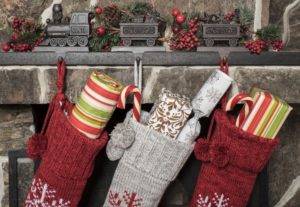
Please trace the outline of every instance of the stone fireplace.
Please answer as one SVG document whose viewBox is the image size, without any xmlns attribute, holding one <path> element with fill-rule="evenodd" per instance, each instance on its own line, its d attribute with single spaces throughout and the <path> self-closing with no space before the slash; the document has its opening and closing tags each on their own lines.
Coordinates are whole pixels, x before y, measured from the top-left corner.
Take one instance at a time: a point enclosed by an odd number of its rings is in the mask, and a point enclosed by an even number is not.
<svg viewBox="0 0 300 207">
<path fill-rule="evenodd" d="M 7 207 L 21 206 L 33 177 L 35 168 L 39 164 L 27 159 L 25 151 L 27 138 L 35 131 L 39 131 L 49 103 L 55 92 L 56 69 L 55 64 L 59 56 L 55 53 L 42 53 L 1 53 L 0 58 L 0 169 L 0 206 Z M 229 54 L 228 60 L 230 64 L 230 76 L 235 80 L 231 89 L 231 93 L 246 92 L 254 85 L 264 88 L 281 97 L 291 104 L 294 109 L 280 133 L 281 142 L 268 165 L 258 177 L 249 205 L 254 207 L 273 206 L 280 201 L 286 204 L 277 206 L 299 206 L 300 195 L 299 191 L 300 153 L 299 129 L 300 77 L 299 52 L 264 53 L 259 56 L 250 55 L 247 51 Z M 219 67 L 219 54 L 215 52 L 174 53 L 144 53 L 143 58 L 144 69 L 143 74 L 143 108 L 148 111 L 156 99 L 162 87 L 169 88 L 173 91 L 193 97 L 213 70 Z M 119 53 L 66 53 L 64 59 L 68 67 L 66 81 L 67 86 L 66 93 L 71 101 L 75 102 L 92 70 L 99 70 L 121 81 L 125 84 L 133 83 L 133 67 L 134 55 L 130 53 Z M 117 163 L 108 161 L 104 151 L 97 157 L 94 173 L 88 183 L 80 206 L 97 207 L 103 203 Z M 201 163 L 192 156 L 176 180 L 168 189 L 160 206 L 166 207 L 177 206 L 187 206 L 193 191 Z M 109 132 L 116 123 L 122 121 L 125 115 L 125 111 L 117 110 L 108 128 Z M 202 134 L 206 135 L 209 119 L 202 119 Z M 291 197 L 283 195 L 288 192 Z M 128 105 L 128 109 L 132 106 Z"/>
<path fill-rule="evenodd" d="M 39 162 L 34 162 L 27 158 L 25 149 L 27 140 L 35 131 L 40 131 L 46 114 L 49 102 L 55 93 L 56 69 L 55 64 L 61 55 L 67 64 L 66 93 L 69 99 L 75 103 L 91 71 L 99 70 L 119 80 L 125 84 L 133 84 L 133 63 L 136 57 L 132 54 L 124 52 L 106 53 L 94 53 L 72 52 L 61 54 L 46 52 L 34 53 L 0 53 L 0 207 L 17 207 L 22 205 Z M 230 66 L 229 73 L 234 80 L 231 90 L 231 95 L 240 92 L 248 92 L 253 85 L 266 89 L 287 101 L 294 108 L 280 132 L 281 141 L 268 164 L 257 179 L 248 207 L 300 207 L 300 68 L 299 7 L 290 14 L 290 43 L 283 53 L 266 52 L 259 55 L 252 55 L 248 52 L 233 52 L 229 54 L 228 61 Z M 151 52 L 143 54 L 143 110 L 150 110 L 160 91 L 164 87 L 193 98 L 213 70 L 219 67 L 220 55 L 216 52 L 204 52 Z M 154 1 L 153 1 L 161 14 L 168 14 L 172 8 L 177 7 L 186 10 L 192 8 L 210 13 L 228 12 L 240 5 L 247 5 L 255 14 L 255 28 L 272 23 L 283 27 L 282 17 L 286 6 L 294 0 L 228 0 L 224 1 L 214 0 L 196 0 L 182 1 L 173 0 L 165 1 Z M 72 11 L 87 10 L 98 1 L 94 0 L 81 1 L 77 0 L 46 0 L 42 1 L 32 0 L 2 0 L 0 4 L 0 43 L 7 41 L 9 37 L 6 33 L 8 18 L 15 15 L 32 17 L 37 18 L 40 14 L 47 15 L 46 10 L 55 2 L 61 2 L 68 16 Z M 97 157 L 94 172 L 87 185 L 80 206 L 83 207 L 99 207 L 103 203 L 113 175 L 118 162 L 110 162 L 103 151 Z M 170 185 L 161 202 L 160 207 L 182 207 L 187 206 L 193 192 L 201 164 L 192 155 L 175 181 Z M 107 128 L 109 132 L 113 129 L 114 125 L 124 119 L 126 111 L 131 108 L 130 103 L 125 110 L 117 110 Z M 130 0 L 103 0 L 100 4 L 107 5 L 112 2 L 122 6 L 135 1 Z M 206 135 L 210 118 L 201 119 L 202 128 L 201 135 Z"/>
</svg>

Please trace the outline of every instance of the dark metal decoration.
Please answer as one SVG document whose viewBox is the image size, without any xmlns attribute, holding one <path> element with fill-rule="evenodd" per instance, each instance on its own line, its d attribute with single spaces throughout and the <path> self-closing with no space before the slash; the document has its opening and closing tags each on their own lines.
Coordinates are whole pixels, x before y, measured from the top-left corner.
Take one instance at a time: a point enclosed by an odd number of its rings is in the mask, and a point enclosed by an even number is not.
<svg viewBox="0 0 300 207">
<path fill-rule="evenodd" d="M 18 150 L 16 151 L 10 151 L 8 152 L 9 160 L 9 206 L 12 207 L 18 207 L 18 168 L 18 164 L 17 162 L 18 158 L 22 158 L 27 157 L 26 152 L 25 150 Z"/>
<path fill-rule="evenodd" d="M 139 15 L 132 17 L 131 17 L 127 15 L 122 16 L 121 22 L 120 25 L 120 37 L 126 47 L 132 45 L 132 41 L 139 40 L 146 41 L 147 46 L 154 46 L 158 37 L 160 36 L 158 29 L 159 23 L 160 14 L 156 11 L 152 11 L 148 16 Z"/>
<path fill-rule="evenodd" d="M 21 158 L 27 158 L 27 156 L 26 149 L 23 149 L 19 150 L 8 151 L 9 165 L 9 206 L 12 207 L 17 207 L 21 206 L 18 201 L 19 197 L 18 194 L 18 182 L 19 184 L 18 177 L 18 159 Z M 39 163 L 39 161 L 35 161 L 34 164 L 34 170 L 35 172 L 38 167 Z"/>
<path fill-rule="evenodd" d="M 94 14 L 89 12 L 74 12 L 71 14 L 71 18 L 67 17 L 63 20 L 63 9 L 61 4 L 54 4 L 53 9 L 53 20 L 47 19 L 46 35 L 46 39 L 40 44 L 43 46 L 48 46 L 57 47 L 55 46 L 63 47 L 68 46 L 72 47 L 77 46 L 84 47 L 88 46 L 89 41 L 91 34 L 90 21 L 94 18 Z"/>
<path fill-rule="evenodd" d="M 203 23 L 203 38 L 206 46 L 211 47 L 215 45 L 215 41 L 224 41 L 228 42 L 229 46 L 233 47 L 238 46 L 239 38 L 241 37 L 240 32 L 239 16 L 239 12 L 237 9 L 235 12 L 236 15 L 233 18 L 230 23 L 227 21 L 225 16 L 221 14 L 217 15 L 215 14 L 209 15 L 205 12 L 204 15 L 201 19 Z"/>
<path fill-rule="evenodd" d="M 228 41 L 229 45 L 229 46 L 233 47 L 238 45 L 238 43 L 240 36 L 240 25 L 238 24 L 203 24 L 203 36 L 205 43 L 206 46 L 210 47 L 214 46 L 216 40 L 217 41 Z"/>
</svg>

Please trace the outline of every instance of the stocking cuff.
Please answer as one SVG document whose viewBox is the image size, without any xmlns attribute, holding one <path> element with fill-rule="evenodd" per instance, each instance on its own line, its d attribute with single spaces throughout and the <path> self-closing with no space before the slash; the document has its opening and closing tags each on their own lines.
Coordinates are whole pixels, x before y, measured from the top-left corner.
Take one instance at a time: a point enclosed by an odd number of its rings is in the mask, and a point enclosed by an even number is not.
<svg viewBox="0 0 300 207">
<path fill-rule="evenodd" d="M 130 118 L 129 123 L 130 127 L 134 130 L 135 134 L 135 140 L 132 146 L 127 150 L 125 152 L 121 161 L 123 163 L 131 166 L 144 173 L 159 179 L 171 181 L 175 178 L 186 161 L 192 152 L 194 147 L 194 144 L 180 142 L 164 135 L 148 127 L 142 123 L 137 123 L 134 119 Z M 150 115 L 146 112 L 142 112 L 142 117 L 146 117 Z"/>
<path fill-rule="evenodd" d="M 212 140 L 200 139 L 197 142 L 195 146 L 195 156 L 199 159 L 203 161 L 210 161 L 218 167 L 224 167 L 228 164 L 235 166 L 244 170 L 257 173 L 261 171 L 266 164 L 277 145 L 279 141 L 279 138 L 273 139 L 267 139 L 262 137 L 256 136 L 250 133 L 246 132 L 241 129 L 236 127 L 233 121 L 232 117 L 220 110 L 217 110 L 215 116 L 215 129 Z"/>
<path fill-rule="evenodd" d="M 62 110 L 59 108 L 54 115 L 55 116 L 50 122 L 47 131 L 46 136 L 48 136 L 48 144 L 47 151 L 44 153 L 42 162 L 40 166 L 42 174 L 48 174 L 50 173 L 55 174 L 59 177 L 63 178 L 82 179 L 87 179 L 92 172 L 94 164 L 94 159 L 98 153 L 104 146 L 107 142 L 108 136 L 106 132 L 104 132 L 99 139 L 91 139 L 87 137 L 83 134 L 75 129 L 69 122 L 66 118 Z"/>
</svg>

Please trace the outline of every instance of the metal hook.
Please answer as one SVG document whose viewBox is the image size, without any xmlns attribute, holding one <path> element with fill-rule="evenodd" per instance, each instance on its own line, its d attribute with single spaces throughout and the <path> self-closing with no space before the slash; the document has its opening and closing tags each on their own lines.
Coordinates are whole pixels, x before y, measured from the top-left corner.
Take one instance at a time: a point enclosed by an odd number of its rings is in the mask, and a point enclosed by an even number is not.
<svg viewBox="0 0 300 207">
<path fill-rule="evenodd" d="M 139 56 L 135 58 L 137 59 L 136 60 L 138 64 L 138 66 L 141 60 L 140 56 Z"/>
<path fill-rule="evenodd" d="M 64 61 L 64 58 L 60 56 L 58 58 L 58 62 L 61 63 Z"/>
<path fill-rule="evenodd" d="M 222 61 L 223 61 L 224 64 L 226 64 L 228 60 L 229 59 L 225 56 L 224 56 Z"/>
</svg>

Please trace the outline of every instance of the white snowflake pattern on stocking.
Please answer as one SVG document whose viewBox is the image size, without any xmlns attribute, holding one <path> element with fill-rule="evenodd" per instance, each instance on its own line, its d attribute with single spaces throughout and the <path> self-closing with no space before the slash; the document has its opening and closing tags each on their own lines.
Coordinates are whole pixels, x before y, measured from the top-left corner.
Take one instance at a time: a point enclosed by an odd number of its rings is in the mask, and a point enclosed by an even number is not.
<svg viewBox="0 0 300 207">
<path fill-rule="evenodd" d="M 231 207 L 229 201 L 231 200 L 228 198 L 226 198 L 224 194 L 218 195 L 219 194 L 215 192 L 213 197 L 211 199 L 207 196 L 203 197 L 203 195 L 199 194 L 198 196 L 197 203 L 198 203 L 197 207 Z"/>
<path fill-rule="evenodd" d="M 221 194 L 220 196 L 216 193 L 214 193 L 214 198 L 213 196 L 212 200 L 216 207 L 228 207 L 229 205 L 229 198 L 225 198 L 224 194 Z"/>
<path fill-rule="evenodd" d="M 27 197 L 25 202 L 25 206 L 23 207 L 67 207 L 69 206 L 71 202 L 69 201 L 65 201 L 64 199 L 60 198 L 56 198 L 56 192 L 53 188 L 52 190 L 47 183 L 43 183 L 39 178 L 33 180 L 32 185 L 30 189 L 30 192 Z"/>
<path fill-rule="evenodd" d="M 197 204 L 198 202 L 198 207 L 211 207 L 211 202 L 210 204 L 209 199 L 207 195 L 204 199 L 200 193 L 198 196 Z"/>
</svg>

